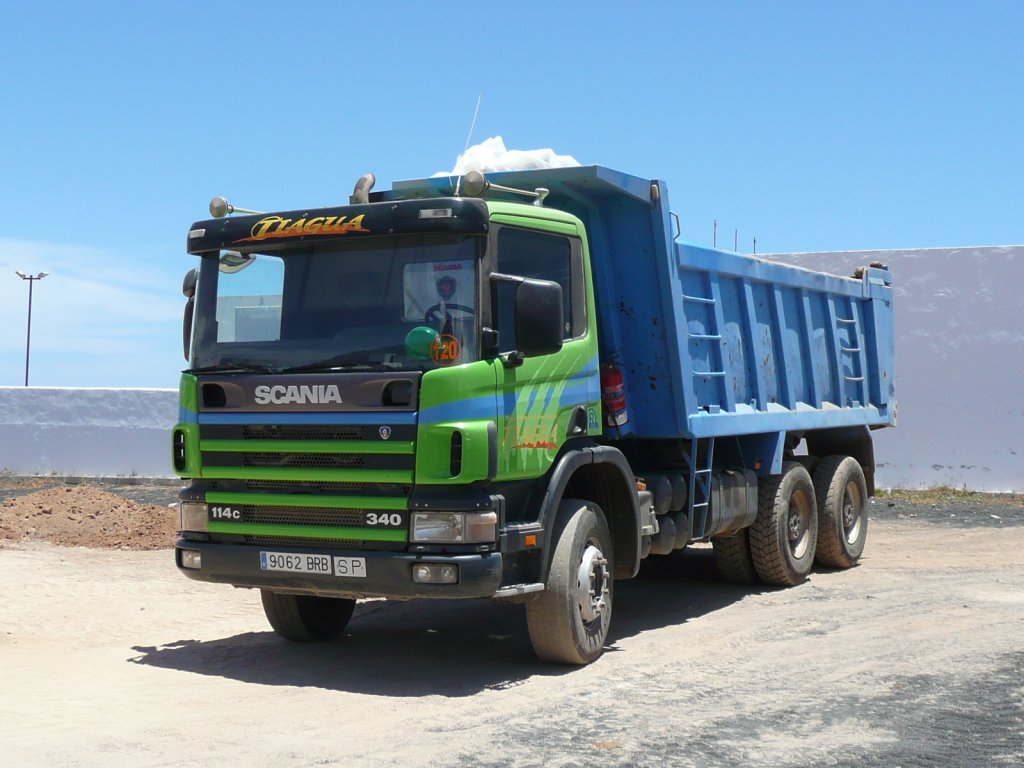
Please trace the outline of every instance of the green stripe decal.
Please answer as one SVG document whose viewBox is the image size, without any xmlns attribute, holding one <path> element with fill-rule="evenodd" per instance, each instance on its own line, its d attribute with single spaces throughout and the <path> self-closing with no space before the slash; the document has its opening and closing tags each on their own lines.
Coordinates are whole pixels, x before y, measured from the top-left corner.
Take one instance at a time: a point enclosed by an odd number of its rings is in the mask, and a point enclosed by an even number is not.
<svg viewBox="0 0 1024 768">
<path fill-rule="evenodd" d="M 201 477 L 207 479 L 279 480 L 302 481 L 384 483 L 411 484 L 413 480 L 413 470 L 341 469 L 299 468 L 287 468 L 203 467 Z"/>
<path fill-rule="evenodd" d="M 206 492 L 206 503 L 237 505 L 268 506 L 286 506 L 308 508 L 362 509 L 383 510 L 406 510 L 408 506 L 406 497 L 304 495 L 290 494 L 259 494 L 216 492 Z"/>
<path fill-rule="evenodd" d="M 230 440 L 208 439 L 200 441 L 200 450 L 211 452 L 227 452 L 250 453 L 262 452 L 279 453 L 341 453 L 387 455 L 413 455 L 415 442 L 409 441 L 386 442 L 382 441 L 333 440 Z"/>
<path fill-rule="evenodd" d="M 407 532 L 402 530 L 342 527 L 334 527 L 270 524 L 257 524 L 215 521 L 210 521 L 208 527 L 209 533 L 243 535 L 278 536 L 280 537 L 340 539 L 391 542 L 407 542 Z"/>
</svg>

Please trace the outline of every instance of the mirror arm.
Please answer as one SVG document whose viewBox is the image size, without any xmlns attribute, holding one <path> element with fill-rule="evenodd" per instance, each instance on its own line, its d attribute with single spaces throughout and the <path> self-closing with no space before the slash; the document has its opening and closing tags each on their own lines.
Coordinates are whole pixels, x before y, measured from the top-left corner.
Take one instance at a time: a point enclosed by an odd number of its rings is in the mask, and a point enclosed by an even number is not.
<svg viewBox="0 0 1024 768">
<path fill-rule="evenodd" d="M 512 351 L 507 353 L 501 354 L 498 357 L 501 361 L 504 368 L 509 369 L 513 369 L 522 366 L 526 358 L 520 351 Z"/>
<path fill-rule="evenodd" d="M 484 357 L 491 358 L 498 356 L 500 347 L 499 336 L 499 331 L 488 327 L 481 328 L 481 352 Z"/>
</svg>

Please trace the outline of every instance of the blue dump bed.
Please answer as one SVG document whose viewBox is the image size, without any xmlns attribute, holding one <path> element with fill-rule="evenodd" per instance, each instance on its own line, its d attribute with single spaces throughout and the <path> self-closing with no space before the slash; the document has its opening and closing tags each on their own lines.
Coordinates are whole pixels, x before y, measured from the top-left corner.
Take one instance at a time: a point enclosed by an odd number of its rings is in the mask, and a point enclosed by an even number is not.
<svg viewBox="0 0 1024 768">
<path fill-rule="evenodd" d="M 602 365 L 616 363 L 624 373 L 629 421 L 618 429 L 620 436 L 642 438 L 696 438 L 775 433 L 842 427 L 891 425 L 895 423 L 893 326 L 891 276 L 885 268 L 866 267 L 858 278 L 840 277 L 733 253 L 676 242 L 665 182 L 639 178 L 598 166 L 487 174 L 491 183 L 521 189 L 547 188 L 551 192 L 544 205 L 573 213 L 586 224 L 593 267 Z M 391 195 L 451 194 L 455 178 L 445 177 L 397 184 Z"/>
</svg>

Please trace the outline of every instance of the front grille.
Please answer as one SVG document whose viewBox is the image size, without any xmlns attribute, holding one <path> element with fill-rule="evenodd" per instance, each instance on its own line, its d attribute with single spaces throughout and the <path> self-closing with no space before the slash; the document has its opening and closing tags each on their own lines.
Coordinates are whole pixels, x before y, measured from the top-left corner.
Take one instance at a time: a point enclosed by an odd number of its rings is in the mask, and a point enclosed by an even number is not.
<svg viewBox="0 0 1024 768">
<path fill-rule="evenodd" d="M 270 546 L 341 548 L 348 549 L 363 549 L 365 542 L 353 540 L 322 538 L 300 538 L 277 536 L 244 535 L 242 540 L 247 544 Z"/>
<path fill-rule="evenodd" d="M 273 441 L 278 440 L 345 440 L 375 442 L 385 441 L 383 435 L 387 434 L 388 441 L 415 441 L 417 428 L 415 424 L 389 424 L 385 420 L 385 424 L 352 425 L 340 424 L 200 424 L 200 438 L 204 439 Z"/>
<path fill-rule="evenodd" d="M 331 482 L 285 481 L 277 480 L 247 480 L 245 484 L 245 490 L 258 492 L 285 493 L 309 493 L 313 492 L 337 495 L 364 495 L 370 492 L 370 488 L 377 487 L 372 484 L 361 483 Z M 408 496 L 411 491 L 411 486 L 394 486 L 397 492 L 393 495 L 403 495 Z"/>
<path fill-rule="evenodd" d="M 207 467 L 232 468 L 281 468 L 337 470 L 355 469 L 413 471 L 415 464 L 415 456 L 410 454 L 312 453 L 261 452 L 202 451 L 202 464 Z"/>
<path fill-rule="evenodd" d="M 241 506 L 241 522 L 248 523 L 343 527 L 363 527 L 365 519 L 364 511 L 359 509 L 301 508 L 282 506 Z"/>
<path fill-rule="evenodd" d="M 407 545 L 403 542 L 366 542 L 354 540 L 323 538 L 300 538 L 279 536 L 249 535 L 229 537 L 222 536 L 211 536 L 211 540 L 227 543 L 235 543 L 273 547 L 340 549 L 346 549 L 376 551 L 400 551 Z"/>
<path fill-rule="evenodd" d="M 364 455 L 355 454 L 300 454 L 278 453 L 243 453 L 242 458 L 242 467 L 277 467 L 346 469 L 363 468 L 366 463 Z"/>
<path fill-rule="evenodd" d="M 247 425 L 243 427 L 242 439 L 265 440 L 363 440 L 365 426 L 335 426 L 291 425 Z"/>
<path fill-rule="evenodd" d="M 238 511 L 237 526 L 223 526 L 232 533 L 210 533 L 214 541 L 272 547 L 377 550 L 405 550 L 409 517 L 406 507 L 412 484 L 317 480 L 227 478 L 207 481 L 206 492 L 235 495 L 231 508 Z M 365 476 L 411 476 L 415 466 L 414 453 L 375 453 L 371 448 L 387 439 L 412 444 L 415 440 L 415 425 L 257 424 L 203 425 L 200 439 L 212 441 L 235 441 L 235 445 L 211 443 L 202 453 L 203 467 L 218 468 L 222 474 L 266 473 L 324 475 L 366 472 Z M 343 453 L 325 451 L 320 445 L 310 446 L 316 453 L 293 451 L 281 441 L 326 441 L 335 443 Z M 399 506 L 403 509 L 378 511 L 372 502 L 361 503 L 358 499 L 333 501 L 321 497 L 368 496 Z M 363 541 L 362 536 L 381 536 L 384 530 L 403 541 Z M 269 494 L 302 496 L 301 501 L 315 506 L 290 505 L 289 499 L 274 498 Z M 367 526 L 367 512 L 379 513 L 374 526 Z M 359 537 L 340 539 L 324 537 L 325 533 Z M 278 534 L 287 533 L 300 534 L 305 530 L 316 538 Z M 401 524 L 383 525 L 380 515 L 386 514 L 385 522 L 398 522 L 397 511 Z M 271 526 L 296 526 L 291 529 Z"/>
</svg>

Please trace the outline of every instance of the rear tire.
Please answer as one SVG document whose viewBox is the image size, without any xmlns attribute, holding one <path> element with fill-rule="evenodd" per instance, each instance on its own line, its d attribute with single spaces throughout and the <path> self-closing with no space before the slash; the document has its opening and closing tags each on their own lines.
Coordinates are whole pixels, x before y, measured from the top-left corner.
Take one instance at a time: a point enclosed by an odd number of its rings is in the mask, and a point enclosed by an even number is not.
<svg viewBox="0 0 1024 768">
<path fill-rule="evenodd" d="M 759 579 L 752 558 L 750 550 L 748 529 L 742 529 L 733 535 L 712 537 L 711 541 L 713 548 L 715 564 L 719 574 L 724 580 L 734 583 L 748 585 L 757 583 Z"/>
<path fill-rule="evenodd" d="M 346 598 L 331 598 L 315 596 L 303 596 L 275 593 L 268 590 L 261 590 L 261 598 L 266 617 L 276 633 L 287 640 L 296 641 L 320 641 L 332 639 L 339 636 L 345 629 L 353 613 L 356 600 Z"/>
<path fill-rule="evenodd" d="M 866 483 L 862 468 L 856 459 L 846 456 L 829 456 L 822 459 L 815 471 L 813 478 L 818 508 L 819 536 L 815 560 L 820 565 L 838 568 L 850 568 L 858 562 L 865 547 L 868 524 L 867 501 L 868 497 Z"/>
<path fill-rule="evenodd" d="M 780 586 L 793 586 L 803 582 L 813 566 L 818 532 L 818 513 L 813 483 L 806 469 L 798 462 L 783 462 L 783 474 L 759 480 L 759 498 L 757 518 L 749 530 L 752 561 L 761 580 L 768 584 Z"/>
<path fill-rule="evenodd" d="M 591 663 L 602 655 L 611 620 L 614 566 L 611 535 L 603 513 L 597 505 L 584 500 L 564 500 L 559 507 L 556 524 L 565 520 L 554 548 L 545 590 L 534 600 L 525 605 L 530 638 L 536 655 L 543 661 L 562 664 L 583 665 Z"/>
</svg>

